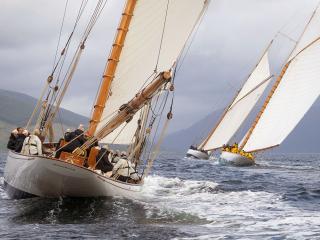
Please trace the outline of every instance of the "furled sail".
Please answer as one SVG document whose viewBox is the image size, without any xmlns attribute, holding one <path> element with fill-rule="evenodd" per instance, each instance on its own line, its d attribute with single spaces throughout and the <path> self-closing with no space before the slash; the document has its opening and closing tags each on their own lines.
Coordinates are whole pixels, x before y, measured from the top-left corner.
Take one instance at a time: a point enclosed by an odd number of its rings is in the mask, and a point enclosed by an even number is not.
<svg viewBox="0 0 320 240">
<path fill-rule="evenodd" d="M 281 81 L 274 94 L 248 140 L 243 149 L 249 152 L 267 148 L 278 145 L 288 136 L 319 96 L 320 90 L 320 83 L 319 79 L 320 73 L 320 40 L 318 40 L 295 57 L 291 61 L 286 72 Z"/>
<path fill-rule="evenodd" d="M 105 106 L 100 123 L 98 124 L 97 131 L 107 122 L 112 114 L 118 110 L 121 105 L 126 103 L 134 97 L 136 93 L 145 86 L 161 72 L 171 69 L 187 41 L 195 26 L 204 12 L 209 2 L 208 0 L 140 0 L 136 2 L 129 28 L 112 84 L 108 99 Z M 123 125 L 100 141 L 106 143 L 126 144 L 130 143 L 137 128 L 138 113 L 130 122 Z"/>
<path fill-rule="evenodd" d="M 229 141 L 234 135 L 248 116 L 251 111 L 258 101 L 265 90 L 272 77 L 270 73 L 268 57 L 268 51 L 266 51 L 260 60 L 258 64 L 245 83 L 232 103 L 226 110 L 221 120 L 201 146 L 205 150 L 211 150 L 216 149 L 221 147 Z"/>
</svg>

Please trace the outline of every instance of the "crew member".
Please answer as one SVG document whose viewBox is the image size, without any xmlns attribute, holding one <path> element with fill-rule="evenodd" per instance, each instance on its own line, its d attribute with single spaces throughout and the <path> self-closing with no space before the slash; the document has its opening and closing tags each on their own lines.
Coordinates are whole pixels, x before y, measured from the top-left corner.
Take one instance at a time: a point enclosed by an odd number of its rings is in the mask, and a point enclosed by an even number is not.
<svg viewBox="0 0 320 240">
<path fill-rule="evenodd" d="M 18 130 L 18 135 L 16 140 L 15 151 L 17 152 L 21 152 L 25 138 L 29 135 L 29 133 L 26 129 L 20 128 L 19 132 Z"/>
<path fill-rule="evenodd" d="M 15 150 L 16 142 L 19 130 L 20 129 L 22 128 L 19 127 L 13 130 L 12 131 L 10 135 L 9 140 L 7 144 L 7 148 L 11 150 Z"/>
<path fill-rule="evenodd" d="M 100 150 L 96 158 L 97 166 L 96 164 L 96 169 L 100 170 L 104 173 L 109 172 L 113 170 L 113 166 L 109 160 L 109 156 L 110 152 L 107 147 L 108 146 L 103 146 Z"/>
<path fill-rule="evenodd" d="M 21 153 L 25 155 L 42 155 L 42 145 L 41 141 L 39 137 L 40 136 L 40 132 L 39 129 L 35 129 L 33 133 L 24 139 L 22 150 Z"/>
<path fill-rule="evenodd" d="M 121 158 L 120 158 L 118 162 L 114 165 L 112 172 L 112 176 L 110 177 L 115 177 L 117 180 L 125 182 L 129 181 L 129 182 L 133 181 L 133 183 L 137 183 L 140 179 L 132 164 L 127 159 Z"/>
</svg>

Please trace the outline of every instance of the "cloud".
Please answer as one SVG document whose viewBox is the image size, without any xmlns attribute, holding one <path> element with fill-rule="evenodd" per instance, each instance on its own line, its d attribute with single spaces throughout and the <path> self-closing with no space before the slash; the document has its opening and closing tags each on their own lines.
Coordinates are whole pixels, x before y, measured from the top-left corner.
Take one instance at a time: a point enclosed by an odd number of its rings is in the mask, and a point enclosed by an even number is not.
<svg viewBox="0 0 320 240">
<path fill-rule="evenodd" d="M 264 50 L 270 41 L 280 29 L 287 34 L 295 37 L 301 29 L 302 23 L 312 11 L 317 0 L 213 0 L 212 1 L 176 79 L 176 97 L 174 119 L 171 127 L 171 131 L 187 127 L 210 112 L 225 106 L 253 68 Z M 53 62 L 65 1 L 34 0 L 32 1 L 2 0 L 0 11 L 0 88 L 19 91 L 38 97 L 42 87 L 53 66 Z M 103 13 L 87 42 L 86 48 L 78 68 L 62 106 L 82 114 L 89 116 L 91 109 L 120 17 L 124 0 L 109 0 Z M 61 43 L 65 42 L 71 29 L 80 4 L 79 0 L 70 0 Z M 89 12 L 93 10 L 96 1 L 88 1 L 88 8 L 78 28 L 74 38 L 79 39 L 88 18 Z M 278 44 L 272 56 L 274 66 L 278 66 L 289 50 L 282 51 L 286 46 Z"/>
</svg>

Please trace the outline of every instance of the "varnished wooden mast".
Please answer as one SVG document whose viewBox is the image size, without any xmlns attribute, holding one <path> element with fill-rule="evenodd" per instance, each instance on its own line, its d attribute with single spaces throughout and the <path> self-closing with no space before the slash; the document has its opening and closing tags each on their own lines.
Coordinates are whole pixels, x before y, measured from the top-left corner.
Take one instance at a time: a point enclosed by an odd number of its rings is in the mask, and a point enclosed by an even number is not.
<svg viewBox="0 0 320 240">
<path fill-rule="evenodd" d="M 137 2 L 137 0 L 127 0 L 124 12 L 123 11 L 122 16 L 112 48 L 103 77 L 101 85 L 96 101 L 90 123 L 88 131 L 88 135 L 92 136 L 95 132 L 98 124 L 100 122 L 107 99 L 108 99 L 111 85 L 120 57 L 121 53 L 126 37 L 133 14 L 133 12 Z"/>
<path fill-rule="evenodd" d="M 287 69 L 291 62 L 290 60 L 283 68 L 281 72 L 276 81 L 272 87 L 272 88 L 257 116 L 247 134 L 244 140 L 243 140 L 239 149 L 241 149 L 242 150 L 245 145 L 248 141 L 252 134 L 252 133 L 260 119 L 262 115 L 270 101 L 273 95 L 280 83 Z"/>
</svg>

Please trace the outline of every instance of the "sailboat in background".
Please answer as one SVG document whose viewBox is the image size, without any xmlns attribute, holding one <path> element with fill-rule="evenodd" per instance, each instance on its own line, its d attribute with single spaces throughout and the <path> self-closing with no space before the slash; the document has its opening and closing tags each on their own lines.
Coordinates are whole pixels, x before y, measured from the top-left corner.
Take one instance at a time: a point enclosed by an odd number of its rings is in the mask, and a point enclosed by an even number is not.
<svg viewBox="0 0 320 240">
<path fill-rule="evenodd" d="M 209 135 L 196 150 L 189 149 L 188 154 L 209 151 L 213 151 L 218 149 L 222 149 L 220 159 L 238 166 L 250 165 L 254 163 L 254 153 L 255 153 L 279 146 L 297 125 L 319 96 L 320 90 L 320 83 L 319 79 L 320 73 L 320 33 L 319 29 L 320 25 L 320 14 L 318 10 L 319 3 L 310 18 L 285 64 L 267 96 L 265 101 L 249 130 L 241 141 L 239 146 L 236 144 L 232 146 L 227 145 L 239 128 L 255 105 L 267 86 L 267 82 L 273 77 L 270 73 L 268 59 L 268 48 L 256 68 L 231 104 L 224 113 L 215 128 L 211 131 Z M 204 158 L 208 159 L 209 155 Z"/>
<path fill-rule="evenodd" d="M 192 32 L 203 15 L 209 4 L 209 0 L 127 0 L 98 92 L 89 127 L 85 133 L 86 141 L 72 152 L 62 152 L 59 158 L 54 154 L 70 143 L 63 143 L 58 146 L 51 142 L 44 144 L 46 155 L 24 155 L 13 151 L 9 152 L 4 172 L 4 177 L 7 193 L 14 198 L 30 196 L 51 197 L 69 196 L 73 197 L 118 196 L 132 197 L 141 190 L 143 179 L 149 172 L 158 151 L 169 121 L 172 116 L 172 101 L 168 101 L 173 90 L 174 72 L 178 60 Z M 53 72 L 48 79 L 47 84 L 30 119 L 34 117 L 35 113 L 40 112 L 37 122 L 43 137 L 52 140 L 53 122 L 58 112 L 62 100 L 69 85 L 85 47 L 85 43 L 106 2 L 99 0 L 66 74 L 64 81 L 58 87 L 59 79 Z M 97 162 L 97 148 L 92 147 L 98 143 L 108 143 L 114 150 L 126 147 L 128 159 L 140 171 L 141 181 L 133 182 L 125 182 L 106 175 L 96 170 Z M 152 145 L 156 136 L 160 117 L 168 103 L 171 103 L 163 129 L 156 145 Z M 62 57 L 70 43 L 71 36 L 61 54 Z M 84 9 L 84 5 L 82 1 L 77 21 Z M 141 169 L 143 160 L 145 168 Z"/>
<path fill-rule="evenodd" d="M 270 72 L 268 56 L 268 52 L 273 42 L 271 41 L 256 66 L 235 96 L 232 101 L 227 107 L 217 123 L 202 143 L 195 149 L 190 148 L 187 153 L 187 156 L 191 156 L 196 158 L 205 159 L 209 158 L 208 152 L 211 152 L 220 149 L 231 140 L 250 113 L 260 98 L 273 77 Z"/>
<path fill-rule="evenodd" d="M 281 72 L 274 84 L 265 102 L 246 135 L 242 140 L 239 149 L 248 152 L 254 153 L 273 148 L 279 146 L 294 129 L 318 98 L 320 93 L 320 80 L 319 82 L 320 73 L 320 13 L 317 7 L 304 30 Z M 238 153 L 237 157 L 240 157 Z"/>
</svg>

